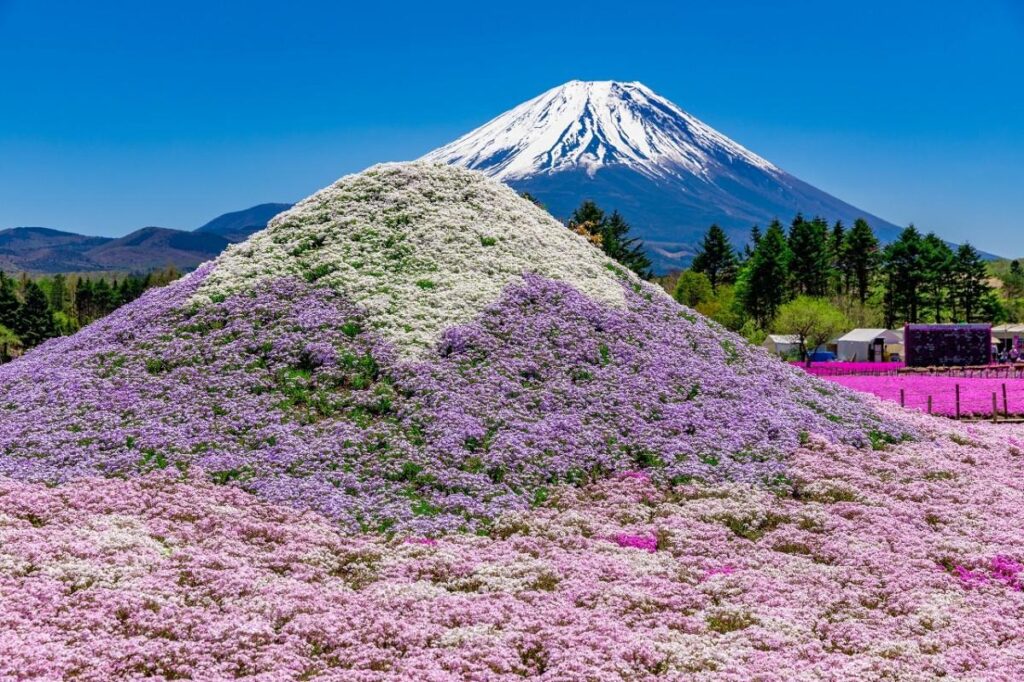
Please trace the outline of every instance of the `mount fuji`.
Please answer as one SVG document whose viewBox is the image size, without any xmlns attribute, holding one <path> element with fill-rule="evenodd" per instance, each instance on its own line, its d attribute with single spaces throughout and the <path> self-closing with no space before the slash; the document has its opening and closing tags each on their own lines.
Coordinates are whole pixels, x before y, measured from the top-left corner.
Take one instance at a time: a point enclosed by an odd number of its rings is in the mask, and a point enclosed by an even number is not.
<svg viewBox="0 0 1024 682">
<path fill-rule="evenodd" d="M 607 210 L 618 209 L 643 240 L 658 272 L 680 267 L 689 262 L 703 233 L 715 222 L 724 228 L 736 244 L 746 243 L 752 225 L 764 226 L 775 217 L 786 222 L 799 212 L 851 224 L 857 218 L 865 218 L 883 241 L 893 239 L 901 228 L 841 200 L 797 178 L 726 137 L 639 82 L 571 81 L 529 100 L 458 139 L 427 154 L 423 159 L 476 169 L 536 197 L 557 217 L 565 220 L 583 199 L 591 199 Z"/>
</svg>

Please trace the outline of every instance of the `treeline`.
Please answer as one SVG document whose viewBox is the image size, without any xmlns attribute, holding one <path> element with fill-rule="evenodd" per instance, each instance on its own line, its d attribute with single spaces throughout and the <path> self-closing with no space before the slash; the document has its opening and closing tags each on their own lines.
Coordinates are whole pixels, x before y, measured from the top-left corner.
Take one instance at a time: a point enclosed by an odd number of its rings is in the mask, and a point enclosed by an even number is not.
<svg viewBox="0 0 1024 682">
<path fill-rule="evenodd" d="M 104 276 L 59 274 L 34 277 L 24 274 L 13 278 L 0 271 L 0 362 L 8 361 L 12 357 L 55 336 L 70 334 L 138 297 L 147 289 L 166 284 L 181 276 L 173 267 L 143 275 Z"/>
<path fill-rule="evenodd" d="M 779 316 L 789 302 L 799 299 L 802 307 L 812 304 L 819 313 L 831 317 L 833 325 L 895 328 L 905 323 L 1005 321 L 1008 309 L 988 281 L 989 275 L 985 261 L 974 247 L 966 243 L 953 250 L 933 233 L 923 234 L 913 226 L 905 228 L 896 240 L 883 247 L 868 222 L 858 219 L 849 229 L 839 221 L 831 225 L 819 216 L 809 220 L 798 214 L 786 229 L 777 219 L 763 232 L 754 226 L 748 245 L 737 251 L 719 225 L 709 227 L 689 270 L 661 281 L 681 301 L 759 343 L 767 332 L 792 333 L 791 315 Z"/>
</svg>

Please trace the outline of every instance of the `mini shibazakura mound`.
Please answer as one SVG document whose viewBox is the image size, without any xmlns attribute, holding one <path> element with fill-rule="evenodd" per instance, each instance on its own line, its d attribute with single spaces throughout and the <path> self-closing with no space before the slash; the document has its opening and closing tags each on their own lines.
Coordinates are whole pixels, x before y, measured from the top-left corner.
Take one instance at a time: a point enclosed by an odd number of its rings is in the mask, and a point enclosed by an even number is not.
<svg viewBox="0 0 1024 682">
<path fill-rule="evenodd" d="M 164 467 L 244 488 L 267 500 L 320 511 L 352 530 L 428 533 L 483 530 L 498 514 L 543 502 L 553 485 L 594 481 L 628 470 L 648 469 L 656 482 L 733 481 L 787 488 L 786 454 L 811 435 L 860 446 L 909 436 L 904 426 L 883 418 L 853 394 L 786 367 L 620 270 L 597 250 L 509 189 L 473 172 L 440 165 L 386 165 L 343 179 L 273 220 L 268 228 L 187 279 L 156 292 L 68 339 L 53 342 L 4 369 L 0 396 L 0 473 L 22 480 L 58 483 L 89 475 L 129 477 Z"/>
<path fill-rule="evenodd" d="M 151 293 L 72 337 L 50 342 L 0 370 L 0 679 L 318 679 L 361 680 L 934 679 L 1011 680 L 1024 678 L 1024 449 L 1021 431 L 965 429 L 888 407 L 790 368 L 640 282 L 516 193 L 467 170 L 410 164 L 381 166 L 341 180 L 275 219 L 267 229 L 175 285 Z"/>
</svg>

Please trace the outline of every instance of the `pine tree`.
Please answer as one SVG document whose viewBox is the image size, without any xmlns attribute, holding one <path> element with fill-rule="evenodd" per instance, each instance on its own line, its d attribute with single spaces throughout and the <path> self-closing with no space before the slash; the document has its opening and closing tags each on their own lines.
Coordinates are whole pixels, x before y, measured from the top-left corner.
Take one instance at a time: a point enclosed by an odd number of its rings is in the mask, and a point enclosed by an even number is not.
<svg viewBox="0 0 1024 682">
<path fill-rule="evenodd" d="M 759 245 L 762 235 L 762 233 L 758 225 L 754 225 L 751 229 L 748 243 L 744 245 L 742 260 L 745 262 L 749 260 L 757 246 Z"/>
<path fill-rule="evenodd" d="M 79 326 L 84 326 L 96 318 L 95 307 L 93 300 L 93 286 L 91 280 L 80 279 L 76 284 L 74 295 L 76 320 Z"/>
<path fill-rule="evenodd" d="M 817 217 L 810 221 L 805 220 L 802 215 L 798 214 L 791 225 L 788 243 L 791 254 L 790 273 L 792 290 L 795 295 L 822 296 L 827 293 L 830 277 L 830 260 L 828 246 L 828 227 L 825 221 Z"/>
<path fill-rule="evenodd" d="M 520 196 L 538 207 L 546 210 L 546 208 L 542 202 L 529 192 L 524 191 L 520 192 Z"/>
<path fill-rule="evenodd" d="M 957 249 L 952 266 L 952 292 L 957 312 L 962 314 L 962 320 L 969 323 L 979 320 L 982 315 L 984 301 L 991 291 L 988 281 L 987 268 L 978 251 L 968 243 L 964 243 Z"/>
<path fill-rule="evenodd" d="M 885 318 L 887 327 L 892 327 L 902 322 L 916 323 L 920 321 L 921 289 L 924 278 L 922 255 L 923 241 L 919 231 L 912 225 L 903 230 L 897 240 L 887 246 L 883 253 L 882 271 L 886 279 Z"/>
<path fill-rule="evenodd" d="M 785 233 L 779 221 L 775 219 L 758 241 L 757 245 L 745 267 L 738 285 L 737 297 L 744 310 L 762 329 L 767 327 L 774 318 L 779 308 L 786 299 L 789 276 L 789 265 L 791 257 Z"/>
<path fill-rule="evenodd" d="M 18 311 L 18 318 L 15 330 L 26 347 L 31 347 L 57 335 L 57 328 L 45 294 L 38 284 L 30 280 L 25 285 L 24 300 Z"/>
<path fill-rule="evenodd" d="M 943 322 L 943 312 L 948 300 L 953 258 L 953 253 L 947 244 L 930 231 L 925 237 L 922 242 L 921 262 L 923 271 L 923 290 L 922 303 L 930 312 L 935 323 Z"/>
<path fill-rule="evenodd" d="M 864 219 L 857 219 L 852 229 L 846 233 L 844 249 L 846 266 L 853 289 L 861 306 L 866 302 L 870 288 L 878 268 L 880 259 L 879 248 L 879 243 L 872 229 Z"/>
<path fill-rule="evenodd" d="M 50 306 L 53 311 L 66 311 L 68 304 L 68 289 L 65 275 L 61 274 L 55 274 L 50 281 L 49 292 L 49 300 Z"/>
<path fill-rule="evenodd" d="M 702 241 L 701 245 L 691 265 L 691 270 L 705 274 L 711 285 L 712 291 L 717 292 L 719 284 L 735 282 L 737 263 L 736 253 L 725 231 L 716 224 L 712 224 Z"/>
<path fill-rule="evenodd" d="M 644 252 L 640 240 L 629 236 L 630 227 L 618 211 L 613 211 L 610 217 L 592 201 L 586 200 L 575 210 L 568 223 L 569 228 L 586 237 L 593 243 L 601 248 L 606 255 L 632 270 L 641 277 L 646 279 L 651 276 L 651 262 Z"/>
<path fill-rule="evenodd" d="M 15 292 L 15 283 L 0 270 L 0 325 L 8 329 L 13 331 L 17 325 L 17 320 L 20 304 Z"/>
<path fill-rule="evenodd" d="M 832 294 L 848 294 L 850 289 L 850 281 L 846 259 L 845 241 L 846 233 L 845 227 L 841 221 L 836 221 L 832 229 L 829 241 L 829 254 Z"/>
<path fill-rule="evenodd" d="M 651 267 L 652 263 L 643 250 L 642 243 L 638 238 L 629 237 L 631 227 L 617 211 L 613 211 L 602 231 L 602 247 L 606 254 L 627 267 L 643 279 L 648 279 L 652 276 Z"/>
<path fill-rule="evenodd" d="M 101 317 L 106 315 L 113 311 L 116 307 L 116 303 L 113 290 L 108 282 L 105 279 L 101 278 L 94 283 L 93 290 L 93 299 L 96 310 L 95 318 Z"/>
</svg>

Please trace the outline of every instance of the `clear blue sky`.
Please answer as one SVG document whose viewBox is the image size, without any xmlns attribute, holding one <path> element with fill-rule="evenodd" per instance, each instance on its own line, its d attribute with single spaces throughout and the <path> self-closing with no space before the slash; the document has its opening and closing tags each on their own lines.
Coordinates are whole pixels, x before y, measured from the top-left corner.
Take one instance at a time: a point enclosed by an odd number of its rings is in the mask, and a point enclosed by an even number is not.
<svg viewBox="0 0 1024 682">
<path fill-rule="evenodd" d="M 380 161 L 415 158 L 534 95 L 572 78 L 640 80 L 722 132 L 808 182 L 899 224 L 913 223 L 946 237 L 1006 255 L 1024 256 L 1024 2 L 1016 0 L 823 2 L 816 0 L 669 2 L 369 2 L 57 2 L 0 0 L 0 227 L 39 225 L 116 236 L 145 225 L 192 228 L 225 211 L 264 202 L 297 200 L 346 173 Z"/>
</svg>

